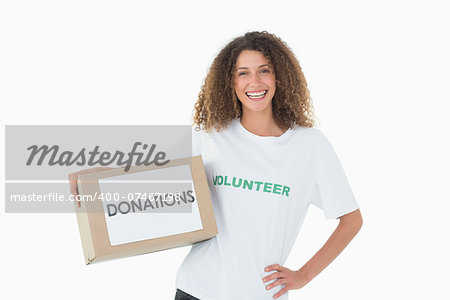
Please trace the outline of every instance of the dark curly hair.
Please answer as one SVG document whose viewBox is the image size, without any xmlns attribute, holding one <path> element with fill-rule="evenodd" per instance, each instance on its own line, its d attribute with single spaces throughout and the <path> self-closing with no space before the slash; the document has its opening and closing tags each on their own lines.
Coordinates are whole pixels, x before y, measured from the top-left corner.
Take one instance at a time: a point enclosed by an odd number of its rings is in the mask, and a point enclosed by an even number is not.
<svg viewBox="0 0 450 300">
<path fill-rule="evenodd" d="M 306 127 L 314 127 L 314 117 L 312 106 L 312 102 L 303 73 L 298 61 L 288 46 L 278 37 L 266 31 L 247 33 L 233 40 L 224 47 L 213 61 L 198 97 L 195 107 L 193 120 L 197 130 L 204 128 L 207 132 L 213 127 L 218 131 L 227 127 L 231 120 L 242 115 L 242 105 L 235 94 L 234 85 L 234 74 L 237 57 L 244 50 L 253 50 L 261 52 L 268 60 L 275 73 L 276 91 L 272 100 L 272 111 L 275 122 L 281 129 L 286 130 L 296 124 Z"/>
</svg>

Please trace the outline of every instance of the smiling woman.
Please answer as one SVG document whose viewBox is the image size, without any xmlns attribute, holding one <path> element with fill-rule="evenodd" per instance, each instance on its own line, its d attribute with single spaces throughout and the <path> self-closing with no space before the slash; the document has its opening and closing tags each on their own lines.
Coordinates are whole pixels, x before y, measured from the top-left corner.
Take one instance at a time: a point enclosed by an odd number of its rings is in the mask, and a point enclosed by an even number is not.
<svg viewBox="0 0 450 300">
<path fill-rule="evenodd" d="M 195 108 L 194 123 L 208 132 L 212 127 L 218 130 L 226 128 L 233 119 L 244 117 L 244 123 L 246 123 L 244 110 L 247 103 L 251 109 L 250 102 L 253 96 L 253 101 L 262 100 L 270 105 L 261 105 L 266 109 L 263 114 L 258 114 L 251 113 L 252 117 L 263 115 L 265 119 L 269 116 L 268 110 L 272 109 L 272 114 L 267 120 L 273 120 L 280 131 L 284 131 L 296 124 L 308 127 L 314 127 L 314 115 L 312 109 L 312 103 L 306 81 L 299 63 L 295 56 L 283 41 L 274 35 L 264 32 L 251 32 L 233 40 L 223 48 L 214 60 L 209 72 L 201 89 Z M 261 99 L 257 99 L 262 91 L 268 93 Z M 274 124 L 265 124 L 267 129 Z M 243 127 L 251 126 L 247 122 Z M 248 113 L 256 110 L 248 109 Z"/>
<path fill-rule="evenodd" d="M 301 288 L 321 272 L 346 246 L 361 227 L 361 217 L 358 206 L 337 156 L 331 144 L 320 130 L 312 128 L 314 124 L 311 101 L 304 76 L 299 64 L 291 50 L 277 36 L 264 32 L 249 32 L 226 45 L 214 60 L 195 105 L 194 123 L 198 126 L 193 131 L 193 155 L 202 155 L 219 232 L 214 238 L 194 244 L 178 270 L 176 283 L 177 291 L 175 300 L 196 299 L 209 300 L 287 298 L 289 290 Z M 340 218 L 339 225 L 323 247 L 301 268 L 293 270 L 283 266 L 291 250 L 310 204 L 317 206 L 323 210 L 326 218 Z"/>
</svg>

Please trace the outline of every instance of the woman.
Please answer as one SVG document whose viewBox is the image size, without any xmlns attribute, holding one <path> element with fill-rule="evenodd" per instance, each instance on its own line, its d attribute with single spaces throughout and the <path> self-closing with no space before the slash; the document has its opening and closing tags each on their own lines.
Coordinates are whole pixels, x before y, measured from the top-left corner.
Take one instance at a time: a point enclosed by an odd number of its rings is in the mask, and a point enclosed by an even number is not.
<svg viewBox="0 0 450 300">
<path fill-rule="evenodd" d="M 214 238 L 194 244 L 182 264 L 177 274 L 175 299 L 269 299 L 274 298 L 287 299 L 287 291 L 303 287 L 322 271 L 347 245 L 363 225 L 358 205 L 353 195 L 341 165 L 332 146 L 320 130 L 314 128 L 312 106 L 307 85 L 298 61 L 284 42 L 274 35 L 264 32 L 250 32 L 231 41 L 216 57 L 209 71 L 195 107 L 194 123 L 198 126 L 193 133 L 193 155 L 201 154 L 205 166 L 219 233 Z M 339 218 L 339 225 L 321 249 L 302 268 L 291 270 L 282 266 L 295 242 L 299 230 L 310 203 L 323 209 L 326 219 Z"/>
</svg>

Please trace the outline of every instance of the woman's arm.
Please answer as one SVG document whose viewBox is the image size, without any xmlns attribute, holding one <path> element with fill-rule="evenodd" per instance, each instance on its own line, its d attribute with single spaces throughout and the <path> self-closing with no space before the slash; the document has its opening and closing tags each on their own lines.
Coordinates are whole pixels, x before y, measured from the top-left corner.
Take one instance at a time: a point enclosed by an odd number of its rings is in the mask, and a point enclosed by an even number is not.
<svg viewBox="0 0 450 300">
<path fill-rule="evenodd" d="M 362 227 L 362 217 L 359 209 L 355 211 L 342 216 L 337 227 L 329 238 L 319 251 L 303 266 L 298 271 L 293 271 L 277 264 L 266 267 L 264 271 L 270 271 L 274 270 L 278 271 L 263 278 L 263 283 L 277 278 L 279 279 L 265 287 L 267 290 L 284 283 L 284 288 L 274 295 L 274 299 L 291 289 L 298 289 L 303 287 L 315 277 L 331 263 L 345 248 Z"/>
<path fill-rule="evenodd" d="M 362 227 L 362 217 L 359 209 L 346 215 L 341 216 L 338 226 L 327 241 L 319 251 L 301 268 L 296 272 L 304 273 L 306 279 L 309 282 L 323 270 L 335 259 L 350 242 Z"/>
</svg>

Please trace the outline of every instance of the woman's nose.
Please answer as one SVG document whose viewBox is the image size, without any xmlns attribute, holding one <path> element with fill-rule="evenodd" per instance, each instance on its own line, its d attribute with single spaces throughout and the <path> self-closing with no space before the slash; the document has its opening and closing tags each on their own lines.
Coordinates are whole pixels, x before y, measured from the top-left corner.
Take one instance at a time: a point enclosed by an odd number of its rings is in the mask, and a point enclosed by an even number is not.
<svg viewBox="0 0 450 300">
<path fill-rule="evenodd" d="M 260 83 L 260 79 L 259 74 L 252 74 L 250 80 L 250 82 L 254 84 L 258 84 Z"/>
</svg>

